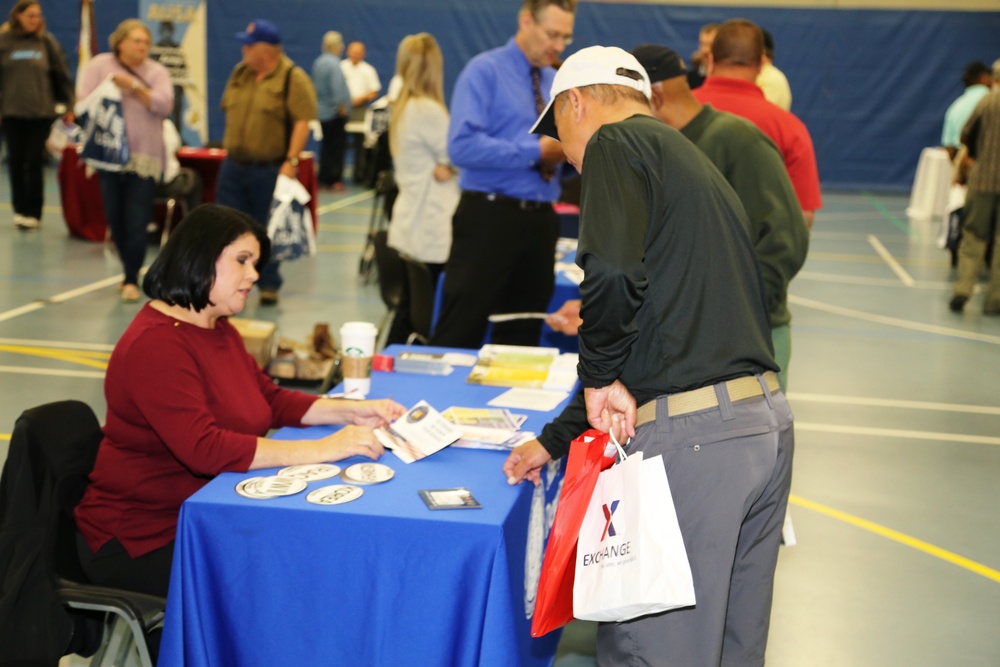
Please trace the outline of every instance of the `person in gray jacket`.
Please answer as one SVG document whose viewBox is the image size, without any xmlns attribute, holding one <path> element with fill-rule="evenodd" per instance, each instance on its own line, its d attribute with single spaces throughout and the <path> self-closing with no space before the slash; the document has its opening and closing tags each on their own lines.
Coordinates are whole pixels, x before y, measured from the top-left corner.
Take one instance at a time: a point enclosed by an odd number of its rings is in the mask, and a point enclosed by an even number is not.
<svg viewBox="0 0 1000 667">
<path fill-rule="evenodd" d="M 10 11 L 8 23 L 0 28 L 0 113 L 8 146 L 10 185 L 15 224 L 18 228 L 27 230 L 39 228 L 44 199 L 43 169 L 45 157 L 45 143 L 54 119 L 61 113 L 68 124 L 73 122 L 74 89 L 63 52 L 57 41 L 47 33 L 41 7 L 37 0 L 19 0 Z"/>
</svg>

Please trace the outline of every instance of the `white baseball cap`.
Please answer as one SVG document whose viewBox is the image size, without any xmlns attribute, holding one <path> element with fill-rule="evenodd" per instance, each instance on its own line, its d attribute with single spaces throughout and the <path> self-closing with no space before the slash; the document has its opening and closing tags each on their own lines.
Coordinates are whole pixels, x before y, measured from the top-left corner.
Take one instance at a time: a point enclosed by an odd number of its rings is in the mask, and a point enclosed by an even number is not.
<svg viewBox="0 0 1000 667">
<path fill-rule="evenodd" d="M 557 95 L 570 89 L 597 84 L 619 85 L 635 89 L 643 93 L 647 99 L 651 98 L 651 87 L 647 73 L 635 57 L 621 48 L 615 47 L 592 46 L 578 51 L 568 58 L 557 71 L 551 87 L 550 101 L 529 132 L 536 134 L 542 134 L 558 139 L 554 121 L 553 103 Z"/>
</svg>

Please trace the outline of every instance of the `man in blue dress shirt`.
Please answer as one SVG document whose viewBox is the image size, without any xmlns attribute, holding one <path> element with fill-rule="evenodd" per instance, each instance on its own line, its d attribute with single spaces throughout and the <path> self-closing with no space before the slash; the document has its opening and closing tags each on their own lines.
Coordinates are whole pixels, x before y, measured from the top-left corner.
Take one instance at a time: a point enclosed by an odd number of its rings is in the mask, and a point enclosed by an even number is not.
<svg viewBox="0 0 1000 667">
<path fill-rule="evenodd" d="M 503 46 L 477 55 L 462 71 L 454 87 L 448 143 L 451 160 L 460 170 L 459 183 L 463 193 L 453 219 L 453 243 L 445 271 L 443 302 L 431 344 L 475 349 L 483 343 L 490 313 L 546 312 L 554 287 L 554 253 L 559 221 L 550 204 L 559 196 L 559 183 L 554 171 L 565 159 L 558 141 L 528 133 L 546 103 L 555 72 L 553 65 L 572 39 L 576 0 L 525 0 L 519 14 L 517 34 Z M 530 319 L 495 325 L 491 342 L 501 344 L 538 345 L 542 320 Z"/>
</svg>

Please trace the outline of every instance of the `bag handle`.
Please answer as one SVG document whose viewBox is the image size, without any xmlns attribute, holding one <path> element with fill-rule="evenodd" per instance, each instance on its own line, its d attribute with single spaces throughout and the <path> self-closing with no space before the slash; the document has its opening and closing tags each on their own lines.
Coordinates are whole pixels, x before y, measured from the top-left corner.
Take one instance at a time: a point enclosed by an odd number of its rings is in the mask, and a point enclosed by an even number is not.
<svg viewBox="0 0 1000 667">
<path fill-rule="evenodd" d="M 616 448 L 621 462 L 624 462 L 628 457 L 621 444 L 617 440 L 612 431 L 609 431 L 608 434 L 611 442 Z M 627 438 L 625 445 L 627 446 L 631 440 L 631 438 Z"/>
<path fill-rule="evenodd" d="M 124 63 L 121 59 L 116 56 L 116 60 L 119 65 L 123 68 L 131 75 L 135 78 L 139 80 L 146 88 L 152 89 L 152 86 L 139 74 L 132 68 Z"/>
</svg>

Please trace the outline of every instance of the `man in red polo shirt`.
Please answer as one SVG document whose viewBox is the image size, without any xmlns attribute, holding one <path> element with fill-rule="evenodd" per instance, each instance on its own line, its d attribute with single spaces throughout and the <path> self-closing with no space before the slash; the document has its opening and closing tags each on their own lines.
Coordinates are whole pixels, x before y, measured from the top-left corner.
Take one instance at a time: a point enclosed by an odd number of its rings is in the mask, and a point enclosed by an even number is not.
<svg viewBox="0 0 1000 667">
<path fill-rule="evenodd" d="M 746 19 L 734 19 L 721 24 L 713 42 L 709 62 L 709 74 L 704 84 L 692 92 L 700 103 L 712 105 L 716 109 L 743 117 L 757 125 L 779 148 L 809 229 L 814 221 L 814 212 L 821 207 L 820 185 L 813 143 L 806 127 L 795 115 L 767 101 L 755 81 L 761 69 L 764 46 L 763 33 L 757 25 Z"/>
</svg>

